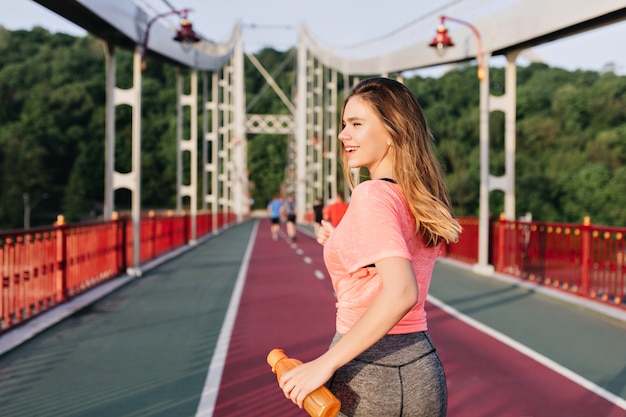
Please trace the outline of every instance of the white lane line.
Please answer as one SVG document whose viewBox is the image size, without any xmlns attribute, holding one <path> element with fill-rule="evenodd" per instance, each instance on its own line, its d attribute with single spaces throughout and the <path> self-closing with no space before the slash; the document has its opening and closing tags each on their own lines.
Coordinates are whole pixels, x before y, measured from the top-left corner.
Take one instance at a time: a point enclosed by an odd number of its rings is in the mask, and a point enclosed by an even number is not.
<svg viewBox="0 0 626 417">
<path fill-rule="evenodd" d="M 541 354 L 518 342 L 506 335 L 473 319 L 441 301 L 429 294 L 427 300 L 449 314 L 463 322 L 488 335 L 516 350 L 552 370 L 623 409 L 626 410 L 626 400 L 612 393 L 581 376 L 552 360 Z"/>
<path fill-rule="evenodd" d="M 212 417 L 214 410 L 230 341 L 246 277 L 252 250 L 256 237 L 259 222 L 257 221 L 254 226 L 239 272 L 237 279 L 215 349 L 210 364 L 199 404 L 195 416 L 198 417 Z"/>
</svg>

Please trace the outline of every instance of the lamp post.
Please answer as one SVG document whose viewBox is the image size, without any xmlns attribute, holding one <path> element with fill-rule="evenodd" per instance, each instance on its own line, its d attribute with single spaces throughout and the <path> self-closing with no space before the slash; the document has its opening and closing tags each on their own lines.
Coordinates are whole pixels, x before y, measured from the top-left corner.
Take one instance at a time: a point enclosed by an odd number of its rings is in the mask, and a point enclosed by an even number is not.
<svg viewBox="0 0 626 417">
<path fill-rule="evenodd" d="M 182 43 L 184 49 L 200 39 L 193 30 L 191 23 L 186 19 L 190 9 L 173 10 L 170 6 L 170 11 L 158 14 L 153 17 L 147 22 L 143 36 L 139 36 L 133 58 L 133 86 L 124 90 L 115 88 L 115 62 L 112 54 L 107 54 L 107 109 L 106 150 L 105 217 L 111 216 L 114 208 L 114 190 L 122 188 L 131 191 L 131 204 L 133 260 L 133 265 L 127 268 L 127 273 L 132 276 L 141 276 L 140 261 L 141 225 L 141 101 L 142 73 L 145 69 L 150 33 L 153 23 L 160 18 L 175 14 L 181 17 L 180 28 L 173 39 Z M 125 104 L 132 107 L 131 158 L 131 171 L 123 173 L 115 171 L 115 106 Z"/>
<path fill-rule="evenodd" d="M 441 22 L 437 29 L 437 35 L 433 39 L 429 45 L 430 47 L 434 47 L 441 56 L 444 53 L 446 48 L 454 46 L 452 40 L 447 33 L 448 31 L 444 24 L 446 20 L 458 23 L 466 26 L 470 28 L 475 36 L 477 41 L 477 49 L 478 79 L 482 82 L 486 76 L 486 71 L 484 67 L 484 58 L 482 48 L 482 42 L 480 34 L 475 26 L 466 21 L 443 15 L 440 18 Z"/>
<path fill-rule="evenodd" d="M 29 229 L 30 225 L 31 211 L 42 201 L 48 198 L 50 196 L 46 193 L 43 193 L 39 198 L 32 203 L 30 202 L 30 198 L 29 193 L 23 193 L 24 209 L 24 214 L 23 219 L 24 225 L 24 229 Z"/>
<path fill-rule="evenodd" d="M 179 10 L 173 10 L 156 15 L 152 19 L 148 21 L 145 32 L 145 35 L 141 47 L 141 63 L 142 71 L 145 70 L 146 64 L 145 57 L 147 52 L 148 46 L 149 35 L 152 24 L 159 19 L 174 14 L 178 14 L 181 18 L 180 27 L 176 35 L 173 39 L 178 42 L 180 42 L 185 50 L 191 47 L 191 44 L 195 43 L 201 40 L 201 39 L 195 32 L 192 27 L 192 24 L 188 21 L 187 16 L 191 9 L 183 9 Z"/>
<path fill-rule="evenodd" d="M 479 238 L 478 263 L 474 266 L 474 270 L 481 273 L 488 274 L 493 272 L 493 266 L 488 264 L 489 234 L 489 73 L 484 64 L 484 56 L 480 34 L 476 27 L 468 22 L 448 16 L 440 16 L 441 23 L 437 29 L 437 33 L 429 45 L 437 50 L 440 55 L 444 53 L 446 48 L 455 46 L 448 34 L 448 30 L 444 25 L 446 20 L 465 25 L 471 29 L 477 41 L 477 59 L 478 69 L 477 74 L 480 84 L 480 119 L 479 123 L 480 169 L 479 212 Z"/>
</svg>

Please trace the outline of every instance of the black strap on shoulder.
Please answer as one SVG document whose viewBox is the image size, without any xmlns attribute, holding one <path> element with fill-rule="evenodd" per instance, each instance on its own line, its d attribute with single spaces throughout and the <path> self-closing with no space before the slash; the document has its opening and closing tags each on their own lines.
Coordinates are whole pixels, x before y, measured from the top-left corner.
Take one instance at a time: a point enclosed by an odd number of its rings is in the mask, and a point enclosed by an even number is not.
<svg viewBox="0 0 626 417">
<path fill-rule="evenodd" d="M 394 180 L 390 178 L 380 178 L 380 180 L 382 180 L 396 184 L 398 183 Z"/>
</svg>

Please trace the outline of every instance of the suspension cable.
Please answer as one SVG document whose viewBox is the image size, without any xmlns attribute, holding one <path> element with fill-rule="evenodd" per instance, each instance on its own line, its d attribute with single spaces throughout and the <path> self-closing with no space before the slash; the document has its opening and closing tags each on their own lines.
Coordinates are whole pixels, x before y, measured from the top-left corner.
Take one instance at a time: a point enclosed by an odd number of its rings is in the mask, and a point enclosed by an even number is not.
<svg viewBox="0 0 626 417">
<path fill-rule="evenodd" d="M 464 1 L 465 0 L 453 0 L 424 14 L 403 25 L 384 35 L 364 41 L 359 42 L 351 45 L 345 46 L 345 48 L 354 48 L 364 46 L 371 43 L 384 40 L 397 34 L 423 20 L 432 18 L 432 16 L 437 14 L 451 6 L 455 5 Z"/>
<path fill-rule="evenodd" d="M 296 49 L 292 48 L 287 55 L 280 65 L 271 73 L 271 77 L 275 79 L 277 75 L 279 75 L 290 62 L 293 62 L 293 58 L 295 57 L 295 50 Z M 248 103 L 246 107 L 246 112 L 250 111 L 250 110 L 259 100 L 263 94 L 269 87 L 269 83 L 265 83 L 262 87 Z"/>
<path fill-rule="evenodd" d="M 166 0 L 162 0 L 163 4 L 164 3 L 173 11 L 177 10 L 170 2 Z"/>
</svg>

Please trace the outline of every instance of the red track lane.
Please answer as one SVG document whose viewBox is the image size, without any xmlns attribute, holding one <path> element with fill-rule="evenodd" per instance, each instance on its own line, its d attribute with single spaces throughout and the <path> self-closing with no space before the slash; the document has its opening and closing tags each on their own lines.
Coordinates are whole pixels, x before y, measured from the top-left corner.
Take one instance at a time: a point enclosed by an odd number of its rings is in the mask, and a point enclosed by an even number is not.
<svg viewBox="0 0 626 417">
<path fill-rule="evenodd" d="M 448 417 L 624 417 L 626 412 L 610 402 L 555 372 L 516 350 L 455 318 L 432 304 L 427 305 L 429 328 L 445 368 L 449 392 Z"/>
<path fill-rule="evenodd" d="M 278 386 L 276 378 L 266 361 L 267 353 L 274 348 L 283 348 L 287 355 L 304 361 L 312 359 L 325 351 L 334 334 L 335 300 L 327 273 L 322 281 L 314 276 L 315 269 L 325 271 L 322 259 L 321 246 L 311 237 L 298 232 L 298 240 L 292 245 L 282 236 L 276 241 L 272 241 L 269 220 L 262 220 L 259 225 L 256 241 L 252 251 L 245 284 L 233 330 L 220 388 L 213 416 L 218 417 L 276 417 L 309 416 L 306 412 L 299 409 L 284 397 Z M 311 258 L 311 263 L 304 262 L 307 256 Z"/>
<path fill-rule="evenodd" d="M 283 397 L 276 380 L 265 360 L 267 353 L 275 347 L 283 348 L 288 355 L 305 361 L 314 358 L 326 349 L 334 332 L 334 295 L 323 263 L 321 246 L 312 238 L 300 232 L 295 245 L 290 244 L 282 237 L 272 242 L 268 220 L 261 220 L 251 257 L 247 277 L 233 331 L 214 413 L 214 417 L 292 417 L 309 415 Z M 625 411 L 513 349 L 429 304 L 427 308 L 430 330 L 444 364 L 448 380 L 449 396 L 448 417 L 624 417 Z M 315 278 L 315 270 L 324 272 L 324 279 Z"/>
</svg>

